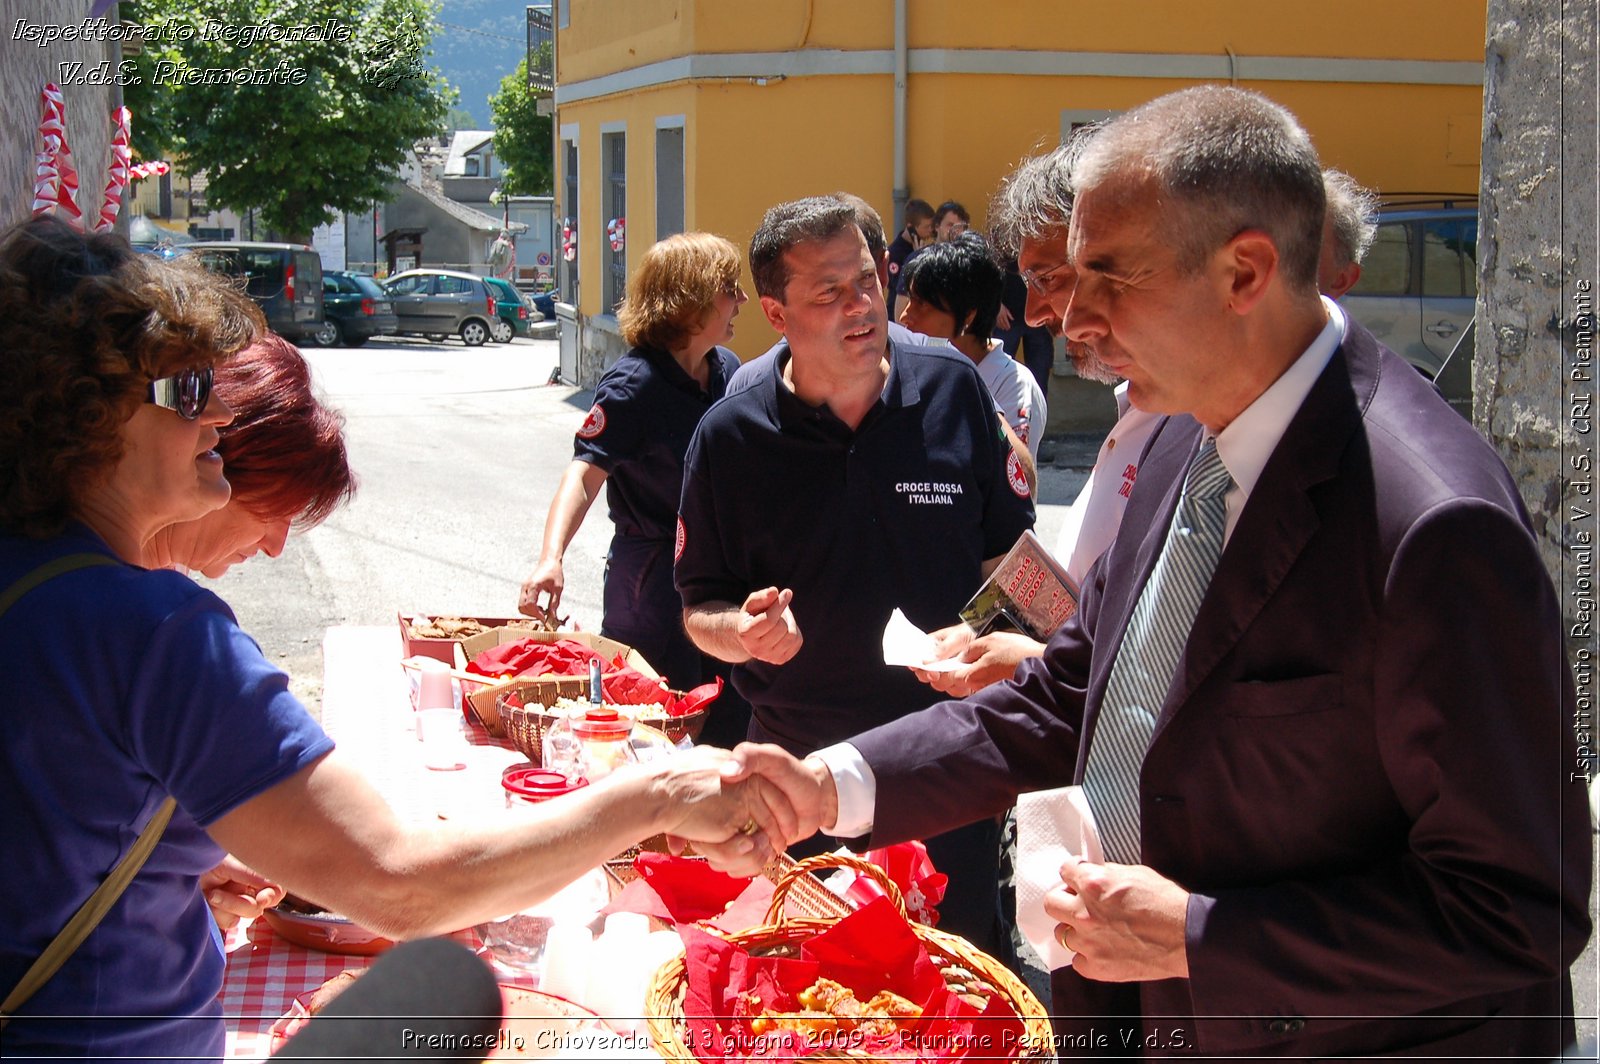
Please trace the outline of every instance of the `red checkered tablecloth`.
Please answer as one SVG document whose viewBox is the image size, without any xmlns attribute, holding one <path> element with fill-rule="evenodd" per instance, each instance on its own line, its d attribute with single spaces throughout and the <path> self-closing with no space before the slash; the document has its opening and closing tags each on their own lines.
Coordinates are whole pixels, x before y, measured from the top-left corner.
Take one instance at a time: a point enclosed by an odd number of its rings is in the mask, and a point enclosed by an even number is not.
<svg viewBox="0 0 1600 1064">
<path fill-rule="evenodd" d="M 365 968 L 373 958 L 325 953 L 289 944 L 278 938 L 264 921 L 257 921 L 241 935 L 230 935 L 227 971 L 220 999 L 228 1030 L 228 1055 L 233 1058 L 262 1059 L 270 1052 L 269 1030 L 275 1021 L 289 1010 L 295 997 L 315 988 L 347 968 Z"/>
<path fill-rule="evenodd" d="M 522 754 L 494 739 L 476 724 L 462 726 L 468 741 L 464 769 L 440 772 L 424 768 L 415 731 L 405 671 L 399 666 L 395 627 L 331 627 L 324 641 L 323 725 L 343 753 L 360 767 L 402 818 L 423 821 L 505 808 L 499 774 L 505 766 L 525 760 Z M 295 998 L 314 989 L 343 970 L 366 968 L 374 958 L 321 952 L 282 941 L 263 920 L 234 930 L 227 938 L 228 960 L 220 1001 L 228 1029 L 229 1057 L 260 1060 L 270 1053 L 270 1029 L 276 1020 L 290 1011 Z M 476 935 L 466 930 L 455 936 L 471 948 L 480 948 Z M 503 981 L 514 980 L 501 969 Z"/>
</svg>

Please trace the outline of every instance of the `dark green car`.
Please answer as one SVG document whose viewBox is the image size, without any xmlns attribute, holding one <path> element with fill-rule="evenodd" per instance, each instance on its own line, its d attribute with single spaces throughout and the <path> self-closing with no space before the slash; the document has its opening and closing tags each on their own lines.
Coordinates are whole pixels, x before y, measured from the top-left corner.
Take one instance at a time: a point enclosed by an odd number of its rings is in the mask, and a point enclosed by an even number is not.
<svg viewBox="0 0 1600 1064">
<path fill-rule="evenodd" d="M 374 336 L 394 335 L 398 330 L 399 324 L 388 295 L 369 274 L 330 270 L 323 273 L 325 321 L 310 339 L 320 347 L 358 347 Z"/>
<path fill-rule="evenodd" d="M 492 324 L 493 338 L 498 342 L 508 342 L 515 336 L 529 337 L 534 316 L 526 300 L 511 282 L 497 277 L 483 277 L 484 282 L 495 296 L 498 320 Z"/>
</svg>

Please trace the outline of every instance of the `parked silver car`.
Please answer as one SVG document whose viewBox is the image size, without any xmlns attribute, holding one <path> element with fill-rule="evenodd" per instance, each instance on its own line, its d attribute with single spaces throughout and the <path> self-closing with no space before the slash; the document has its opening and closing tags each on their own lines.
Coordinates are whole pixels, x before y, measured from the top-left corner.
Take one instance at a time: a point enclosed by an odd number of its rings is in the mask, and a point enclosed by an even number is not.
<svg viewBox="0 0 1600 1064">
<path fill-rule="evenodd" d="M 398 320 L 400 334 L 422 335 L 434 340 L 457 334 L 467 346 L 479 346 L 493 337 L 493 325 L 498 320 L 495 295 L 480 277 L 458 271 L 425 268 L 400 272 L 383 283 Z"/>
<path fill-rule="evenodd" d="M 1374 241 L 1362 266 L 1361 278 L 1341 302 L 1352 317 L 1431 380 L 1436 379 L 1442 366 L 1473 321 L 1476 294 L 1478 214 L 1474 196 L 1421 198 L 1391 201 L 1380 210 Z"/>
</svg>

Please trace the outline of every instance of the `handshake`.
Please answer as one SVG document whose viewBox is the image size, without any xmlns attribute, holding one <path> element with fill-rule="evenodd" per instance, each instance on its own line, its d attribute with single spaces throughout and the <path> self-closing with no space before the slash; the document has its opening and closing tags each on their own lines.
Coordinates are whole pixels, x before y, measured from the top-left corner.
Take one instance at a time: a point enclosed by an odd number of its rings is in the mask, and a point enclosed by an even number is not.
<svg viewBox="0 0 1600 1064">
<path fill-rule="evenodd" d="M 663 800 L 663 831 L 675 842 L 693 842 L 697 851 L 706 856 L 713 867 L 733 875 L 752 876 L 792 844 L 835 822 L 837 815 L 837 795 L 830 769 L 815 756 L 801 761 L 774 745 L 743 743 L 731 752 L 702 747 L 663 763 L 659 783 Z"/>
</svg>

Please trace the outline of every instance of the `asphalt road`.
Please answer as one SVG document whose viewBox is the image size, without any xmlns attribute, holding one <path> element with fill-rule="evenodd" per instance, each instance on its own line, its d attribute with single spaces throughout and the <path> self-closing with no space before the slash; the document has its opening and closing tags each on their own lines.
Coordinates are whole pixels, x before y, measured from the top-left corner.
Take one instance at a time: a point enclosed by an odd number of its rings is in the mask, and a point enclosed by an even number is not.
<svg viewBox="0 0 1600 1064">
<path fill-rule="evenodd" d="M 295 689 L 314 710 L 320 702 L 322 632 L 331 625 L 394 625 L 398 612 L 474 615 L 513 615 L 521 581 L 532 566 L 550 497 L 571 457 L 571 440 L 593 394 L 547 383 L 558 359 L 554 340 L 522 340 L 472 349 L 454 340 L 437 344 L 399 338 L 359 348 L 306 351 L 325 399 L 345 413 L 348 450 L 361 485 L 354 501 L 319 527 L 292 537 L 279 560 L 256 559 L 209 583 L 233 606 L 242 624 L 294 679 Z M 611 531 L 603 504 L 596 504 L 567 553 L 564 610 L 588 630 L 600 627 L 602 562 Z M 1041 470 L 1039 533 L 1052 545 L 1065 505 L 1075 496 L 1095 455 L 1094 439 L 1051 441 L 1055 459 Z M 1592 1047 L 1600 1004 L 1593 943 L 1573 969 L 1580 1032 Z"/>
</svg>

